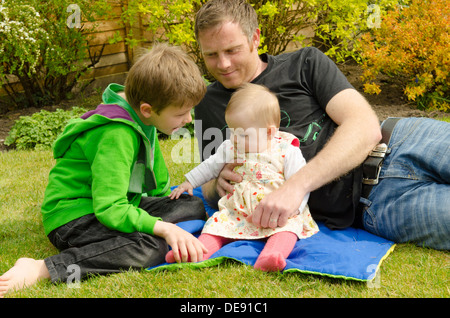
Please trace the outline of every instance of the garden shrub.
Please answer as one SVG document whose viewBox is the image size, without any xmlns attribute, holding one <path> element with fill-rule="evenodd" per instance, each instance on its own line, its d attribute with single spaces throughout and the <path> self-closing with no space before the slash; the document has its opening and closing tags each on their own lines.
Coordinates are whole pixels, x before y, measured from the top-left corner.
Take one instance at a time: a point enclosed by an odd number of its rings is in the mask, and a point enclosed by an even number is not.
<svg viewBox="0 0 450 318">
<path fill-rule="evenodd" d="M 62 133 L 69 120 L 79 117 L 87 111 L 86 109 L 78 107 L 73 107 L 72 109 L 67 111 L 59 109 L 53 112 L 42 110 L 30 116 L 22 116 L 15 123 L 6 139 L 4 144 L 8 146 L 13 145 L 19 150 L 30 149 L 46 149 L 51 148 L 58 135 Z"/>
<path fill-rule="evenodd" d="M 3 82 L 8 82 L 7 75 L 16 75 L 23 84 L 28 99 L 32 101 L 32 89 L 27 89 L 28 83 L 33 75 L 38 73 L 39 63 L 42 58 L 43 49 L 42 44 L 50 39 L 48 33 L 43 27 L 43 21 L 40 15 L 32 6 L 26 5 L 15 5 L 11 7 L 2 5 L 0 8 L 0 88 Z M 5 89 L 15 103 L 14 96 L 14 91 L 12 85 L 10 90 L 6 85 Z"/>
<path fill-rule="evenodd" d="M 206 75 L 206 71 L 200 57 L 200 52 L 195 40 L 194 31 L 194 22 L 195 14 L 206 0 L 169 0 L 164 2 L 157 0 L 129 0 L 127 7 L 124 7 L 121 16 L 121 22 L 128 27 L 129 33 L 123 38 L 118 31 L 109 41 L 110 45 L 124 40 L 130 48 L 136 47 L 143 42 L 166 41 L 174 45 L 180 45 L 192 56 L 197 64 L 201 67 L 203 71 Z M 141 27 L 145 26 L 145 31 L 151 31 L 152 37 L 143 39 L 140 34 L 135 34 L 132 26 L 137 24 Z"/>
<path fill-rule="evenodd" d="M 364 71 L 362 78 L 365 92 L 373 94 L 380 94 L 380 86 L 375 82 L 381 73 L 401 83 L 404 93 L 410 101 L 416 101 L 419 108 L 446 111 L 450 111 L 449 85 L 450 81 L 450 41 L 449 30 L 450 26 L 448 0 L 413 0 L 408 7 L 399 7 L 387 14 L 382 21 L 380 28 L 374 29 L 369 33 L 365 34 L 360 41 L 364 58 L 362 66 Z"/>
<path fill-rule="evenodd" d="M 366 0 L 316 0 L 315 10 L 316 21 L 315 34 L 313 45 L 321 49 L 328 56 L 338 63 L 343 63 L 352 60 L 359 62 L 361 60 L 359 44 L 357 40 L 361 35 L 374 28 L 378 28 L 384 16 L 388 11 L 392 10 L 400 3 L 404 3 L 410 0 L 380 0 L 376 1 Z"/>
<path fill-rule="evenodd" d="M 351 59 L 360 61 L 358 42 L 354 40 L 372 28 L 377 26 L 382 17 L 388 10 L 392 10 L 399 2 L 403 3 L 409 0 L 379 0 L 375 2 L 367 0 L 249 0 L 250 4 L 254 7 L 258 15 L 261 33 L 261 45 L 258 53 L 266 52 L 272 55 L 277 55 L 285 51 L 289 44 L 293 43 L 298 47 L 313 45 L 320 48 L 331 58 L 340 63 Z M 111 40 L 111 43 L 124 40 L 132 47 L 143 41 L 168 41 L 173 44 L 183 46 L 193 57 L 204 73 L 207 74 L 199 49 L 194 36 L 194 24 L 195 14 L 206 0 L 170 0 L 162 2 L 157 0 L 130 0 L 122 15 L 122 21 L 129 26 L 136 24 L 140 16 L 142 24 L 154 35 L 151 39 L 143 39 L 137 34 L 133 34 L 133 28 L 129 27 L 130 33 L 123 39 L 118 32 Z M 300 32 L 311 26 L 315 32 L 313 43 Z"/>
<path fill-rule="evenodd" d="M 132 47 L 143 41 L 168 41 L 172 44 L 182 46 L 194 59 L 208 79 L 212 80 L 204 65 L 198 45 L 195 40 L 194 31 L 195 14 L 207 0 L 170 0 L 162 2 L 157 0 L 129 0 L 128 7 L 124 9 L 122 16 L 122 22 L 130 26 L 138 22 L 139 15 L 143 24 L 154 36 L 150 39 L 142 39 L 130 29 L 130 33 L 123 39 L 118 33 L 111 39 L 111 43 L 124 40 L 128 43 Z M 290 42 L 297 42 L 300 46 L 305 44 L 305 37 L 298 33 L 303 28 L 313 25 L 314 18 L 313 16 L 315 0 L 285 0 L 281 1 L 249 0 L 257 12 L 261 30 L 261 42 L 260 53 L 266 52 L 275 55 L 284 51 Z"/>
<path fill-rule="evenodd" d="M 93 59 L 88 47 L 88 32 L 93 32 L 94 24 L 88 29 L 81 21 L 94 21 L 94 15 L 102 15 L 107 9 L 107 4 L 103 1 L 78 0 L 74 5 L 72 0 L 54 0 L 50 1 L 32 0 L 4 0 L 0 6 L 0 87 L 4 88 L 8 94 L 8 110 L 30 106 L 38 106 L 56 103 L 65 98 L 78 81 L 82 75 L 98 61 L 99 53 Z M 25 92 L 18 92 L 11 81 L 10 75 L 15 75 L 19 80 Z M 90 59 L 91 63 L 85 63 Z"/>
<path fill-rule="evenodd" d="M 303 46 L 307 45 L 307 38 L 299 32 L 314 25 L 316 0 L 307 0 L 301 1 L 295 0 L 273 1 L 259 0 L 250 1 L 258 15 L 259 27 L 261 31 L 261 46 L 258 53 L 267 52 L 272 55 L 277 55 L 285 51 L 290 43 L 295 43 L 299 46 Z"/>
</svg>

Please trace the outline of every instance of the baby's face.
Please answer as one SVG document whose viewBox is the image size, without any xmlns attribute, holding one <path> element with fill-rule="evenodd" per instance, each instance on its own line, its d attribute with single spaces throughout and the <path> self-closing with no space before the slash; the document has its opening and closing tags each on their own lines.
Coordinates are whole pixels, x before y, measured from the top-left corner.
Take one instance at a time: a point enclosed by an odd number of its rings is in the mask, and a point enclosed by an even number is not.
<svg viewBox="0 0 450 318">
<path fill-rule="evenodd" d="M 268 147 L 270 142 L 271 136 L 269 129 L 257 121 L 251 121 L 248 117 L 231 114 L 226 116 L 226 120 L 231 132 L 230 139 L 239 153 L 256 153 L 265 151 Z"/>
<path fill-rule="evenodd" d="M 233 143 L 236 149 L 241 153 L 254 153 L 266 151 L 268 142 L 267 137 L 267 128 L 255 128 L 251 127 L 246 129 L 239 127 L 231 128 L 231 134 L 230 139 Z"/>
</svg>

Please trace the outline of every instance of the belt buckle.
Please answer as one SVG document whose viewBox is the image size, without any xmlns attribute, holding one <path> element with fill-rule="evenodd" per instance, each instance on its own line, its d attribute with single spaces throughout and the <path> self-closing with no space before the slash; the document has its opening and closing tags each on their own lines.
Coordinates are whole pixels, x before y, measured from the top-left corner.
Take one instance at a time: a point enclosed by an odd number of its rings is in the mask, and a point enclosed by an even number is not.
<svg viewBox="0 0 450 318">
<path fill-rule="evenodd" d="M 386 144 L 385 143 L 381 143 L 377 145 L 369 152 L 369 157 L 379 158 L 380 162 L 377 167 L 377 171 L 376 176 L 373 180 L 373 178 L 363 178 L 362 183 L 368 185 L 374 185 L 378 184 L 379 180 L 379 177 L 381 169 L 381 164 L 385 157 L 388 148 Z"/>
<path fill-rule="evenodd" d="M 366 185 L 374 185 L 378 184 L 379 180 L 379 176 L 381 169 L 381 167 L 377 169 L 377 175 L 375 179 L 365 178 L 363 178 L 362 183 Z"/>
<path fill-rule="evenodd" d="M 370 151 L 369 156 L 376 157 L 384 158 L 386 154 L 387 150 L 387 146 L 385 143 L 381 143 L 377 145 Z"/>
</svg>

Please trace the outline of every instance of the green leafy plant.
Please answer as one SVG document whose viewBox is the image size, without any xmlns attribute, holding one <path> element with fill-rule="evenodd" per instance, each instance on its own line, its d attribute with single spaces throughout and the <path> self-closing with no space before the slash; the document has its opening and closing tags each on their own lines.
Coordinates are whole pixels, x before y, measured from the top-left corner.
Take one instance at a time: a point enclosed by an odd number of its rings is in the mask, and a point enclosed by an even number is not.
<svg viewBox="0 0 450 318">
<path fill-rule="evenodd" d="M 85 108 L 75 107 L 71 110 L 67 111 L 59 109 L 53 112 L 42 110 L 30 116 L 22 116 L 16 122 L 10 131 L 8 136 L 5 141 L 5 145 L 9 146 L 14 144 L 16 148 L 20 150 L 25 149 L 47 149 L 52 147 L 53 143 L 65 127 L 69 120 L 79 117 L 87 111 Z"/>
<path fill-rule="evenodd" d="M 49 33 L 43 28 L 44 24 L 40 15 L 32 6 L 26 5 L 19 5 L 11 7 L 2 6 L 0 8 L 0 81 L 4 82 L 8 82 L 7 75 L 15 75 L 20 81 L 24 87 L 28 99 L 32 101 L 31 90 L 25 88 L 32 85 L 29 83 L 31 77 L 38 73 L 39 64 L 43 54 L 43 43 L 49 41 Z M 11 84 L 9 91 L 6 86 L 7 93 L 12 97 L 14 90 Z"/>
<path fill-rule="evenodd" d="M 194 59 L 206 76 L 211 79 L 204 65 L 199 48 L 194 35 L 194 24 L 195 14 L 207 0 L 170 0 L 162 2 L 155 0 L 130 0 L 121 17 L 123 23 L 129 26 L 130 32 L 123 39 L 118 32 L 110 39 L 111 43 L 125 40 L 131 47 L 136 46 L 145 41 L 168 41 L 173 44 L 182 46 Z M 301 46 L 305 44 L 306 37 L 299 31 L 314 24 L 314 5 L 317 0 L 279 0 L 275 1 L 259 0 L 250 0 L 249 3 L 255 8 L 260 22 L 261 34 L 261 40 L 260 53 L 266 52 L 275 55 L 284 51 L 289 43 L 294 42 Z M 130 27 L 137 24 L 147 31 L 151 31 L 152 37 L 144 39 Z"/>
<path fill-rule="evenodd" d="M 301 32 L 305 29 L 314 25 L 315 13 L 315 0 L 298 1 L 296 0 L 273 1 L 261 0 L 259 1 L 250 1 L 258 15 L 261 33 L 261 46 L 258 53 L 268 52 L 273 55 L 277 55 L 285 51 L 290 43 L 293 43 L 300 47 L 306 45 L 307 37 Z"/>
<path fill-rule="evenodd" d="M 198 65 L 202 65 L 199 49 L 194 37 L 194 22 L 195 14 L 206 0 L 170 0 L 166 1 L 152 0 L 128 0 L 128 7 L 124 7 L 121 16 L 122 23 L 127 26 L 129 31 L 124 38 L 118 32 L 109 40 L 111 44 L 119 42 L 124 40 L 131 48 L 135 47 L 146 41 L 167 41 L 172 44 L 182 46 L 187 52 L 191 54 L 196 61 Z M 133 25 L 137 25 L 145 31 L 150 31 L 151 38 L 144 38 L 137 32 L 133 31 Z"/>
<path fill-rule="evenodd" d="M 338 63 L 343 63 L 351 60 L 361 62 L 361 50 L 359 42 L 356 40 L 362 35 L 369 31 L 380 27 L 383 18 L 387 12 L 394 9 L 399 3 L 399 0 L 380 0 L 376 1 L 364 0 L 317 0 L 315 14 L 316 18 L 315 35 L 313 45 L 321 49 L 327 55 Z M 406 2 L 401 0 L 400 2 Z"/>
<path fill-rule="evenodd" d="M 8 110 L 30 106 L 40 106 L 46 104 L 57 103 L 68 96 L 67 95 L 78 82 L 81 76 L 97 63 L 102 51 L 94 53 L 90 51 L 88 45 L 89 33 L 95 28 L 95 24 L 84 25 L 88 21 L 94 21 L 95 15 L 103 14 L 107 8 L 107 3 L 103 1 L 78 0 L 74 5 L 71 0 L 54 0 L 47 2 L 36 0 L 28 0 L 16 1 L 6 0 L 0 6 L 0 85 L 8 94 Z M 18 90 L 14 83 L 18 79 L 23 89 L 23 93 Z"/>
<path fill-rule="evenodd" d="M 370 29 L 378 27 L 384 15 L 398 4 L 399 0 L 379 0 L 375 1 L 365 0 L 248 0 L 256 10 L 260 24 L 261 36 L 261 45 L 259 49 L 259 53 L 279 54 L 285 51 L 290 43 L 298 47 L 313 45 L 320 48 L 329 56 L 339 63 L 351 60 L 360 61 L 360 53 L 359 42 L 354 41 Z M 118 33 L 111 38 L 111 43 L 125 40 L 127 44 L 133 47 L 138 45 L 144 41 L 168 41 L 173 44 L 183 46 L 194 58 L 204 73 L 208 76 L 193 32 L 195 14 L 206 0 L 170 0 L 162 2 L 155 0 L 130 0 L 121 17 L 124 24 L 128 25 L 129 32 L 124 38 Z M 152 34 L 151 38 L 145 38 L 132 26 L 144 28 Z M 315 35 L 312 41 L 305 36 L 305 30 L 314 31 Z M 400 0 L 403 3 L 409 0 Z"/>
<path fill-rule="evenodd" d="M 401 84 L 408 99 L 416 102 L 419 108 L 446 111 L 450 111 L 450 96 L 449 92 L 450 74 L 450 37 L 449 33 L 450 27 L 448 3 L 444 0 L 427 0 L 423 1 L 413 0 L 409 7 L 399 7 L 387 14 L 380 27 L 363 36 L 360 41 L 362 49 L 364 61 L 362 65 L 364 71 L 362 79 L 365 83 L 364 90 L 368 93 L 377 94 L 381 91 L 379 85 L 376 81 L 380 74 L 384 74 Z"/>
</svg>

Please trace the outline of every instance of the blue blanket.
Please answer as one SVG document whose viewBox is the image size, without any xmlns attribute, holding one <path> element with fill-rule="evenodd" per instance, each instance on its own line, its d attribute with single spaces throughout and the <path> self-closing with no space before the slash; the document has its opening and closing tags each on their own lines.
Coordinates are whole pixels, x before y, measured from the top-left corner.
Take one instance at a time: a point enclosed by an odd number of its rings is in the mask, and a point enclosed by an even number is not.
<svg viewBox="0 0 450 318">
<path fill-rule="evenodd" d="M 282 273 L 295 272 L 322 275 L 331 277 L 364 281 L 369 281 L 373 279 L 382 262 L 394 248 L 395 244 L 392 242 L 369 233 L 361 229 L 349 228 L 342 230 L 331 230 L 319 222 L 320 231 L 310 238 L 299 240 L 287 260 L 287 265 Z M 214 266 L 228 259 L 233 259 L 242 263 L 253 266 L 257 258 L 264 246 L 264 242 L 260 240 L 241 240 L 226 245 L 212 255 L 210 259 L 196 263 L 189 263 L 173 264 L 163 263 L 147 269 L 151 271 L 160 270 L 172 270 L 185 267 L 200 268 Z M 200 234 L 205 222 L 200 220 L 177 223 L 180 227 L 197 236 Z M 195 189 L 194 194 L 204 200 L 208 215 L 212 215 L 216 211 L 208 206 L 202 195 L 200 189 Z"/>
</svg>

